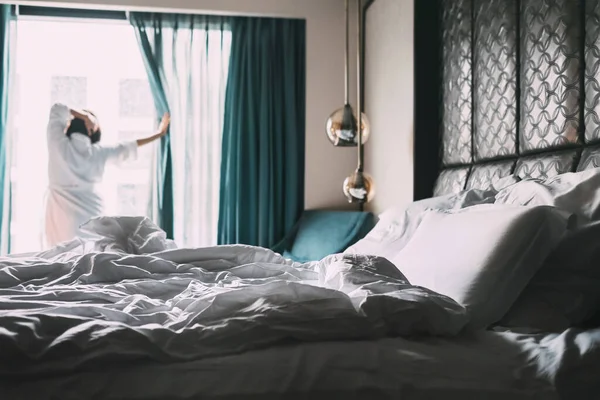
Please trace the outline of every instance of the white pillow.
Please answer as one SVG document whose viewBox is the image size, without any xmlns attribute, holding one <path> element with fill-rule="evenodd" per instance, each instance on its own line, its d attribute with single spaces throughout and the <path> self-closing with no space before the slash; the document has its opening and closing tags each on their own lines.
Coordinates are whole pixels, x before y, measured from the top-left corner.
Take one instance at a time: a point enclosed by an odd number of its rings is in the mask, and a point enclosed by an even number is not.
<svg viewBox="0 0 600 400">
<path fill-rule="evenodd" d="M 589 219 L 595 220 L 600 218 L 600 168 L 573 173 L 567 173 L 542 180 L 526 179 L 500 190 L 496 195 L 495 204 L 534 205 L 547 205 L 556 207 Z"/>
<path fill-rule="evenodd" d="M 600 168 L 574 173 L 568 173 L 541 180 L 528 179 L 500 191 L 496 196 L 495 204 L 544 205 L 552 205 L 581 217 L 580 226 L 574 228 L 559 244 L 556 249 L 552 252 L 512 307 L 498 324 L 512 329 L 525 327 L 527 331 L 561 331 L 587 321 L 600 310 L 600 269 L 597 265 L 600 261 L 600 225 L 594 221 L 600 220 Z"/>
<path fill-rule="evenodd" d="M 450 297 L 467 308 L 471 317 L 471 328 L 484 328 L 500 320 L 514 302 L 550 252 L 566 231 L 568 214 L 551 207 L 540 206 L 535 207 L 485 205 L 479 205 L 456 211 L 427 211 L 411 239 L 401 250 L 388 258 L 409 280 L 411 284 L 425 287 Z"/>
<path fill-rule="evenodd" d="M 379 215 L 379 221 L 397 221 L 403 219 L 406 213 L 414 214 L 422 211 L 428 209 L 448 210 L 465 208 L 473 205 L 494 203 L 497 190 L 490 189 L 490 190 L 469 189 L 456 193 L 440 196 L 424 199 L 411 203 L 407 206 L 398 206 L 389 208 Z"/>
<path fill-rule="evenodd" d="M 570 327 L 580 325 L 592 319 L 600 310 L 600 221 L 595 221 L 576 228 L 565 237 L 548 257 L 540 269 L 525 288 L 517 300 L 497 325 L 512 329 L 524 327 L 526 331 L 561 332 Z"/>
<path fill-rule="evenodd" d="M 514 175 L 509 175 L 502 178 L 494 182 L 492 182 L 492 189 L 496 191 L 499 191 L 514 184 L 518 183 L 522 179 L 517 176 L 513 174 Z"/>
<path fill-rule="evenodd" d="M 379 220 L 374 228 L 363 238 L 346 250 L 344 254 L 363 254 L 376 255 L 387 258 L 393 258 L 403 248 L 419 225 L 424 211 L 431 209 L 440 210 L 456 210 L 479 204 L 486 204 L 493 203 L 496 191 L 490 190 L 486 191 L 473 189 L 461 192 L 457 194 L 452 194 L 430 198 L 414 202 L 406 206 L 392 207 L 379 215 Z"/>
</svg>

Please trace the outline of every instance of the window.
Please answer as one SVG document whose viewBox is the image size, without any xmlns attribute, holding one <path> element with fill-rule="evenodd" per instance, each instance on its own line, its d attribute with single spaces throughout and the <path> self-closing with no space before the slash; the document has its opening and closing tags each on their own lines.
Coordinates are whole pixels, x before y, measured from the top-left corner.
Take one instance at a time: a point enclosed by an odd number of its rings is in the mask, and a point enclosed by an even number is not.
<svg viewBox="0 0 600 400">
<path fill-rule="evenodd" d="M 119 116 L 123 118 L 131 117 L 135 118 L 154 117 L 154 108 L 152 96 L 147 79 L 122 79 L 119 83 Z"/>
<path fill-rule="evenodd" d="M 117 188 L 117 193 L 119 200 L 119 215 L 139 215 L 141 209 L 145 209 L 147 206 L 147 202 L 145 202 L 146 197 L 149 192 L 150 188 L 149 184 L 139 183 L 127 183 L 123 184 L 119 184 Z"/>
<path fill-rule="evenodd" d="M 87 94 L 88 85 L 87 81 L 87 77 L 63 76 L 53 76 L 50 78 L 51 92 L 51 103 L 62 102 L 74 108 L 83 109 L 87 108 L 88 99 Z"/>
<path fill-rule="evenodd" d="M 11 252 L 24 252 L 40 250 L 42 243 L 44 201 L 47 184 L 47 161 L 46 128 L 50 106 L 56 102 L 61 102 L 73 107 L 88 108 L 97 115 L 102 129 L 102 141 L 109 142 L 131 140 L 150 135 L 156 126 L 153 101 L 142 60 L 133 30 L 126 22 L 106 21 L 55 20 L 45 18 L 41 19 L 18 19 L 17 52 L 15 82 L 12 93 L 10 141 L 12 214 L 11 219 Z M 146 215 L 149 201 L 151 170 L 156 144 L 140 148 L 138 160 L 120 168 L 107 166 L 103 187 L 107 215 Z"/>
</svg>

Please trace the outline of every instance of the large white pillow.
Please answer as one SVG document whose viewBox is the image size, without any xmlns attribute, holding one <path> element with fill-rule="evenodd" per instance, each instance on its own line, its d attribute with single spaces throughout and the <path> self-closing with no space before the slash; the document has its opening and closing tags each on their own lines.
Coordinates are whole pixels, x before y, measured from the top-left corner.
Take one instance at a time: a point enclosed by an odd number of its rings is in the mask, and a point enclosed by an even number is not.
<svg viewBox="0 0 600 400">
<path fill-rule="evenodd" d="M 515 303 L 498 324 L 512 329 L 521 328 L 530 331 L 560 331 L 587 321 L 600 310 L 600 223 L 594 221 L 600 220 L 600 168 L 573 173 L 568 173 L 541 180 L 528 179 L 501 190 L 496 196 L 495 204 L 540 205 L 551 205 L 579 216 L 578 226 L 574 226 L 549 256 Z"/>
<path fill-rule="evenodd" d="M 571 212 L 585 218 L 592 220 L 600 219 L 600 167 L 575 173 L 566 173 L 542 180 L 532 179 L 526 179 L 500 190 L 495 197 L 495 204 L 532 205 L 550 205 Z"/>
<path fill-rule="evenodd" d="M 471 319 L 470 328 L 485 328 L 500 320 L 514 302 L 545 259 L 566 231 L 569 214 L 552 207 L 540 206 L 535 207 L 490 205 L 483 204 L 456 211 L 429 210 L 425 212 L 417 229 L 402 250 L 391 256 L 392 251 L 388 249 L 388 258 L 407 277 L 411 284 L 425 287 L 450 297 L 468 309 Z"/>
</svg>

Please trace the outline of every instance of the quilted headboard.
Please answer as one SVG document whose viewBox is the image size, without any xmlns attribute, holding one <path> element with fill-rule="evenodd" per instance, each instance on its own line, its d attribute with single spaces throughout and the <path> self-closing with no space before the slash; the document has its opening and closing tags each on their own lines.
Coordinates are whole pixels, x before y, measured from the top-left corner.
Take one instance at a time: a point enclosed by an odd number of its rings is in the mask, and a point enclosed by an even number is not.
<svg viewBox="0 0 600 400">
<path fill-rule="evenodd" d="M 600 166 L 600 0 L 444 0 L 438 2 L 438 43 L 441 81 L 438 88 L 440 133 L 438 171 L 432 194 L 439 195 L 471 188 L 487 188 L 494 180 L 513 173 L 521 177 L 545 177 Z M 417 91 L 420 80 L 416 77 Z"/>
</svg>

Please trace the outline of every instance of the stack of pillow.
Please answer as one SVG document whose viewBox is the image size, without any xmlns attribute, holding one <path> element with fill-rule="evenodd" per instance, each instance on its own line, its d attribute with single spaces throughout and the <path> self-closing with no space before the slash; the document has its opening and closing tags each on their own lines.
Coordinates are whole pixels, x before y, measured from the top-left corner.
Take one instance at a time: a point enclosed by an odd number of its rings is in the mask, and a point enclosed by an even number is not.
<svg viewBox="0 0 600 400">
<path fill-rule="evenodd" d="M 517 331 L 536 332 L 556 332 L 590 321 L 600 309 L 600 268 L 596 266 L 600 261 L 600 168 L 576 173 L 568 173 L 544 180 L 518 180 L 514 175 L 498 182 L 489 190 L 469 190 L 459 193 L 415 202 L 406 207 L 391 208 L 383 213 L 374 229 L 364 238 L 348 249 L 346 253 L 369 254 L 388 258 L 414 285 L 423 286 L 452 298 L 467 308 L 471 318 L 470 329 L 480 329 L 495 326 Z"/>
</svg>

